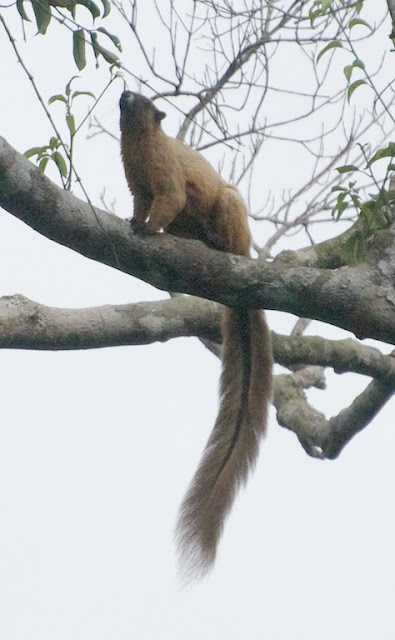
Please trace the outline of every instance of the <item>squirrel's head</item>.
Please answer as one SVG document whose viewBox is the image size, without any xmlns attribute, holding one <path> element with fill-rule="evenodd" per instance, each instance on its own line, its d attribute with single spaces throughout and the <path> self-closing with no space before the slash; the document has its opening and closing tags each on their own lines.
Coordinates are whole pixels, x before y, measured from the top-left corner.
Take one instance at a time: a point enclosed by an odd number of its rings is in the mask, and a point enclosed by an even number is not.
<svg viewBox="0 0 395 640">
<path fill-rule="evenodd" d="M 166 117 L 166 113 L 157 109 L 152 101 L 140 94 L 129 91 L 124 91 L 121 96 L 120 100 L 121 120 L 121 131 L 127 128 L 130 133 L 133 129 L 136 133 L 159 128 L 162 119 Z"/>
</svg>

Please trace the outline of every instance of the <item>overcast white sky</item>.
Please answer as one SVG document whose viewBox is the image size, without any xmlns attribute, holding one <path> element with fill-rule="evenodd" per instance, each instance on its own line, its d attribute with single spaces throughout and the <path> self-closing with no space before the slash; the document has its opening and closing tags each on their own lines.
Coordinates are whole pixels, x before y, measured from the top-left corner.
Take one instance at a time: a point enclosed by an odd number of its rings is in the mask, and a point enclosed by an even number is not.
<svg viewBox="0 0 395 640">
<path fill-rule="evenodd" d="M 6 350 L 1 352 L 0 495 L 0 639 L 5 640 L 125 640 L 129 638 L 175 640 L 240 640 L 308 640 L 342 638 L 393 640 L 395 633 L 394 401 L 389 404 L 371 426 L 351 442 L 338 460 L 322 462 L 307 457 L 293 434 L 278 427 L 273 413 L 256 472 L 240 495 L 227 523 L 214 572 L 204 581 L 183 589 L 178 582 L 172 533 L 178 507 L 216 418 L 219 362 L 195 340 L 178 340 L 167 344 L 70 353 L 47 353 Z M 39 302 L 60 307 L 79 307 L 163 298 L 163 293 L 49 241 L 0 210 L 0 296 L 21 293 Z M 48 127 L 5 36 L 0 29 L 0 133 L 21 152 L 48 139 Z M 131 214 L 131 200 L 124 179 L 117 144 L 102 136 L 84 144 L 76 163 L 96 204 L 103 187 L 117 200 L 117 212 L 125 217 Z M 24 55 L 46 97 L 62 91 L 70 75 L 76 73 L 67 53 L 54 45 L 50 57 L 44 37 L 31 38 L 31 29 Z M 368 383 L 366 379 L 328 374 L 328 392 L 313 394 L 320 409 L 332 416 Z M 119 84 L 99 108 L 104 124 L 117 135 Z M 282 333 L 290 329 L 295 319 L 269 312 L 271 326 Z M 82 74 L 81 90 L 100 84 L 92 67 Z M 327 337 L 344 337 L 345 332 L 326 327 Z M 56 43 L 62 43 L 61 33 L 54 28 Z M 314 322 L 309 333 L 323 330 Z M 23 46 L 20 24 L 14 26 Z"/>
</svg>

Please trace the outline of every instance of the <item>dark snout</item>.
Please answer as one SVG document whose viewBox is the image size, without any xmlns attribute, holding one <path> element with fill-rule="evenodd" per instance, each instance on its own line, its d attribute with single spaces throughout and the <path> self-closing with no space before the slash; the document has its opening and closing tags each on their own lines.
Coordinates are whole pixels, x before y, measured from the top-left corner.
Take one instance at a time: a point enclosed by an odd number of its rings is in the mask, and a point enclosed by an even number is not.
<svg viewBox="0 0 395 640">
<path fill-rule="evenodd" d="M 160 123 L 162 119 L 167 115 L 164 112 L 160 111 L 154 106 L 153 102 L 141 94 L 127 90 L 122 93 L 120 99 L 121 121 L 126 119 L 135 126 L 146 126 L 151 122 Z"/>
<path fill-rule="evenodd" d="M 129 108 L 135 99 L 139 94 L 133 92 L 128 90 L 125 90 L 121 95 L 119 103 L 121 111 L 122 111 L 129 106 Z"/>
</svg>

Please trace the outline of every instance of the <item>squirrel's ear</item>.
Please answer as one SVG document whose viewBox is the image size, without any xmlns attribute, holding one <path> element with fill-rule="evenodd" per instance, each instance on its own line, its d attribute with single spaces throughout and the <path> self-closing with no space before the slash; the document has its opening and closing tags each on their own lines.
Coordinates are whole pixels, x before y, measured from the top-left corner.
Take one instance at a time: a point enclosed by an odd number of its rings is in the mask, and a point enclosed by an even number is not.
<svg viewBox="0 0 395 640">
<path fill-rule="evenodd" d="M 165 112 L 158 110 L 156 110 L 155 113 L 155 119 L 157 122 L 161 122 L 166 116 L 167 115 Z"/>
</svg>

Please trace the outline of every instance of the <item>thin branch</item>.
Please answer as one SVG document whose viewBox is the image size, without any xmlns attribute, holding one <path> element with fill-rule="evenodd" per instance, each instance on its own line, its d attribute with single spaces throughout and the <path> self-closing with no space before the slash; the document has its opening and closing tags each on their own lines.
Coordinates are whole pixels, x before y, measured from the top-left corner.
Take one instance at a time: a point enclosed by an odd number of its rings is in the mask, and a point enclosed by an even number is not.
<svg viewBox="0 0 395 640">
<path fill-rule="evenodd" d="M 324 450 L 327 457 L 332 459 L 337 457 L 348 442 L 358 433 L 368 425 L 392 396 L 395 390 L 395 382 L 387 383 L 381 380 L 373 380 L 363 392 L 355 399 L 351 405 L 342 411 L 337 416 L 330 419 L 329 423 L 330 437 L 324 445 Z"/>
<path fill-rule="evenodd" d="M 307 453 L 313 457 L 333 459 L 338 456 L 343 448 L 355 435 L 366 427 L 394 394 L 395 388 L 395 381 L 387 382 L 380 380 L 373 380 L 363 392 L 354 400 L 350 406 L 343 410 L 336 416 L 327 420 L 323 414 L 312 407 L 308 402 L 303 389 L 305 385 L 299 373 L 294 374 L 286 374 L 276 377 L 274 388 L 274 404 L 277 410 L 277 418 L 280 425 L 294 432 Z"/>
<path fill-rule="evenodd" d="M 341 374 L 351 372 L 377 378 L 383 381 L 395 383 L 395 357 L 384 355 L 377 349 L 363 345 L 353 339 L 347 339 L 335 341 L 328 340 L 318 336 L 300 336 L 296 335 L 286 336 L 273 333 L 273 346 L 276 357 L 276 362 L 288 367 L 302 364 L 323 367 L 332 367 L 336 373 Z"/>
</svg>

